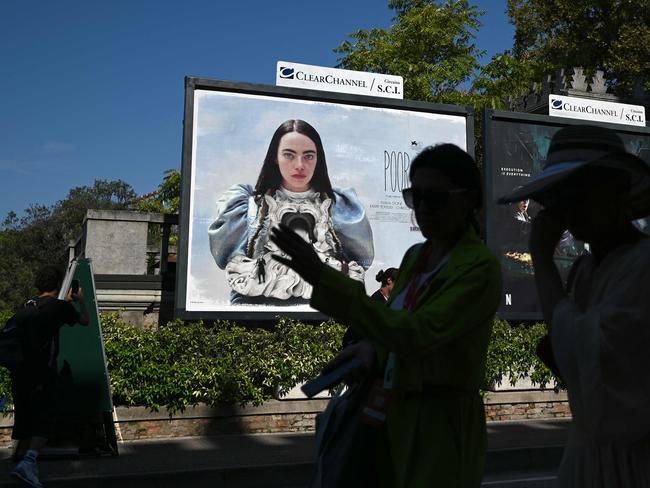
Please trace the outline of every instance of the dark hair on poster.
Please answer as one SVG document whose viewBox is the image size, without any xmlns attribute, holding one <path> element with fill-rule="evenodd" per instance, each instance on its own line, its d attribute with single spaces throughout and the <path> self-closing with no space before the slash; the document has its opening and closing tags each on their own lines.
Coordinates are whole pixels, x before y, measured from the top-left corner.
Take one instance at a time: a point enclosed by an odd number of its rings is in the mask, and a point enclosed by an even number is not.
<svg viewBox="0 0 650 488">
<path fill-rule="evenodd" d="M 311 182 L 312 188 L 318 192 L 324 193 L 329 197 L 333 199 L 335 198 L 331 183 L 329 178 L 325 154 L 320 136 L 314 127 L 305 121 L 298 119 L 291 119 L 284 122 L 277 128 L 272 137 L 255 187 L 255 195 L 264 195 L 270 190 L 274 190 L 280 187 L 282 182 L 282 176 L 279 169 L 277 157 L 280 141 L 286 134 L 294 132 L 304 135 L 313 141 L 316 147 L 317 162 Z"/>
</svg>

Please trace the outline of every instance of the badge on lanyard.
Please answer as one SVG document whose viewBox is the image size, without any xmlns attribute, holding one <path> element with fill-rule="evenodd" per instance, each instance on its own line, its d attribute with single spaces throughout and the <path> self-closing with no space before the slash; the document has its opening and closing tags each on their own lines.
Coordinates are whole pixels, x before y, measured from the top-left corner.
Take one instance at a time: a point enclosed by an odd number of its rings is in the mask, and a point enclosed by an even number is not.
<svg viewBox="0 0 650 488">
<path fill-rule="evenodd" d="M 396 360 L 396 355 L 391 352 L 388 356 L 383 379 L 377 379 L 370 392 L 368 400 L 362 411 L 361 420 L 365 423 L 378 428 L 382 426 L 385 421 L 387 412 L 390 405 L 391 393 L 393 385 L 393 376 Z M 435 276 L 446 263 L 449 259 L 449 254 L 443 257 L 434 269 L 428 275 L 425 279 L 421 280 L 417 278 L 422 275 L 422 271 L 431 253 L 431 247 L 423 253 L 419 264 L 408 288 L 406 294 L 404 301 L 404 308 L 410 311 L 414 309 L 420 298 Z"/>
</svg>

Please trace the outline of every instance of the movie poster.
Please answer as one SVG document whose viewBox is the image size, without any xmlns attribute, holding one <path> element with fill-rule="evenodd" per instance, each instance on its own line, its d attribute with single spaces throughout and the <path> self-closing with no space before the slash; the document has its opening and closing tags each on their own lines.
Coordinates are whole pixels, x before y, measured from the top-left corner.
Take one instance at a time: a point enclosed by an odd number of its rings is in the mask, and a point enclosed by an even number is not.
<svg viewBox="0 0 650 488">
<path fill-rule="evenodd" d="M 313 312 L 309 305 L 312 288 L 301 277 L 271 258 L 278 251 L 269 239 L 269 229 L 280 223 L 286 224 L 314 246 L 322 261 L 364 284 L 367 292 L 372 294 L 380 285 L 374 278 L 379 270 L 398 266 L 405 251 L 422 238 L 401 196 L 402 188 L 409 186 L 408 173 L 411 161 L 425 146 L 448 141 L 466 149 L 467 131 L 465 116 L 291 98 L 276 95 L 195 89 L 193 93 L 191 161 L 184 161 L 183 178 L 191 179 L 181 225 L 187 225 L 187 258 L 185 286 L 185 312 Z"/>
<path fill-rule="evenodd" d="M 562 127 L 544 122 L 545 117 L 536 117 L 540 122 L 493 117 L 486 127 L 486 164 L 488 191 L 487 216 L 487 243 L 500 258 L 503 275 L 503 293 L 498 315 L 503 318 L 519 320 L 542 319 L 541 309 L 538 302 L 531 256 L 527 247 L 532 221 L 541 208 L 534 200 L 526 200 L 507 205 L 496 205 L 496 199 L 513 191 L 523 185 L 542 170 L 544 160 L 553 134 Z M 566 281 L 571 266 L 576 258 L 588 251 L 588 246 L 577 240 L 567 230 L 562 237 L 556 249 L 554 259 L 562 278 Z M 650 135 L 618 131 L 628 150 L 650 163 Z M 648 219 L 643 219 L 634 223 L 643 230 L 648 230 Z"/>
</svg>

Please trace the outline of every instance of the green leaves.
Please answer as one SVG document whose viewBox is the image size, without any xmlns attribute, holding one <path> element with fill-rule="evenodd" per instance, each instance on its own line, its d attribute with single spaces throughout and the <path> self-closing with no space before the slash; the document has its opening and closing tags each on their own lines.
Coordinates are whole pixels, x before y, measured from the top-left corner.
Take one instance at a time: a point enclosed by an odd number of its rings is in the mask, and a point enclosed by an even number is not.
<svg viewBox="0 0 650 488">
<path fill-rule="evenodd" d="M 643 79 L 650 90 L 650 5 L 647 0 L 619 0 L 596 2 L 585 0 L 509 0 L 507 13 L 516 30 L 511 48 L 496 55 L 484 66 L 478 61 L 484 53 L 475 44 L 475 34 L 481 27 L 480 18 L 484 14 L 467 0 L 388 0 L 388 7 L 395 12 L 394 24 L 388 29 L 358 30 L 333 50 L 341 55 L 338 66 L 347 69 L 385 73 L 404 77 L 406 99 L 469 105 L 475 108 L 506 108 L 507 98 L 528 91 L 532 82 L 540 83 L 547 75 L 553 75 L 562 67 L 569 76 L 573 67 L 583 66 L 589 76 L 598 69 L 604 71 L 614 93 L 629 96 L 636 76 Z"/>
<path fill-rule="evenodd" d="M 0 229 L 0 274 L 4 277 L 0 284 L 0 309 L 11 308 L 19 305 L 35 293 L 32 284 L 35 272 L 44 265 L 49 264 L 65 269 L 68 263 L 68 244 L 80 237 L 84 218 L 88 209 L 128 209 L 129 202 L 135 197 L 135 193 L 129 184 L 121 180 L 109 181 L 96 179 L 92 186 L 82 186 L 71 189 L 66 198 L 51 206 L 33 205 L 25 210 L 20 218 L 12 211 L 6 216 Z"/>
<path fill-rule="evenodd" d="M 345 327 L 329 321 L 316 326 L 282 318 L 270 329 L 249 329 L 224 321 L 207 324 L 201 322 L 185 323 L 175 320 L 156 332 L 140 330 L 120 322 L 116 314 L 102 315 L 106 352 L 114 400 L 117 405 L 142 405 L 155 409 L 166 404 L 171 413 L 199 403 L 215 404 L 260 404 L 274 397 L 276 392 L 284 394 L 297 384 L 316 376 L 324 364 L 338 352 Z M 544 324 L 513 326 L 504 321 L 495 320 L 492 338 L 488 352 L 486 384 L 497 384 L 507 377 L 513 384 L 526 376 L 541 388 L 550 383 L 557 384 L 552 374 L 535 355 L 537 344 L 546 331 Z"/>
<path fill-rule="evenodd" d="M 622 0 L 595 2 L 584 0 L 508 0 L 508 14 L 516 29 L 513 53 L 516 59 L 530 63 L 535 72 L 533 81 L 540 81 L 544 75 L 551 74 L 561 68 L 568 70 L 575 66 L 583 67 L 589 73 L 602 69 L 611 81 L 613 90 L 620 95 L 629 93 L 635 76 L 650 80 L 650 7 L 647 0 Z"/>
<path fill-rule="evenodd" d="M 102 317 L 106 352 L 114 400 L 117 405 L 144 405 L 155 410 L 165 404 L 171 413 L 199 403 L 214 404 L 259 404 L 274 397 L 276 389 L 283 394 L 298 383 L 317 375 L 323 365 L 332 358 L 340 343 L 344 328 L 337 324 L 328 322 L 315 326 L 284 319 L 278 322 L 272 330 L 246 328 L 222 321 L 207 325 L 200 322 L 184 323 L 180 321 L 171 322 L 157 331 L 146 331 L 121 323 L 114 313 Z"/>
<path fill-rule="evenodd" d="M 542 323 L 513 325 L 505 321 L 495 319 L 491 339 L 488 350 L 486 380 L 486 385 L 499 385 L 506 377 L 511 384 L 515 385 L 517 381 L 527 377 L 535 384 L 542 388 L 551 383 L 555 389 L 559 386 L 559 381 L 553 374 L 541 361 L 536 354 L 537 345 L 546 333 L 546 326 Z"/>
<path fill-rule="evenodd" d="M 224 321 L 212 323 L 173 321 L 156 331 L 142 330 L 122 322 L 117 313 L 101 314 L 106 354 L 114 405 L 145 406 L 156 411 L 164 406 L 172 413 L 200 403 L 212 405 L 223 404 L 258 405 L 274 397 L 276 392 L 284 394 L 296 385 L 316 376 L 324 364 L 338 352 L 345 327 L 332 321 L 314 325 L 281 318 L 271 329 L 246 328 Z M 537 344 L 546 332 L 544 324 L 514 325 L 495 319 L 487 357 L 486 385 L 500 384 L 506 377 L 513 384 L 527 376 L 541 388 L 549 384 L 557 387 L 558 381 L 535 355 Z M 9 373 L 0 367 L 0 396 L 10 393 Z M 12 313 L 0 311 L 0 328 Z"/>
<path fill-rule="evenodd" d="M 169 169 L 164 172 L 163 181 L 159 184 L 158 189 L 147 198 L 141 197 L 135 205 L 135 209 L 142 212 L 153 212 L 167 214 L 178 213 L 180 205 L 180 198 L 181 176 L 180 172 L 175 169 Z"/>
<path fill-rule="evenodd" d="M 342 55 L 338 67 L 355 70 L 377 72 L 403 76 L 405 80 L 405 99 L 442 102 L 463 83 L 471 79 L 480 66 L 477 60 L 483 53 L 474 44 L 474 34 L 480 26 L 479 17 L 483 14 L 474 6 L 470 6 L 467 0 L 448 1 L 441 4 L 430 0 L 391 0 L 388 6 L 397 12 L 394 25 L 389 29 L 360 30 L 350 35 L 352 41 L 345 41 L 334 51 Z"/>
<path fill-rule="evenodd" d="M 521 93 L 527 92 L 529 85 L 534 78 L 535 74 L 532 64 L 528 61 L 517 59 L 509 51 L 494 56 L 490 62 L 484 67 L 474 81 L 471 89 L 481 97 L 479 108 L 507 109 L 505 102 L 509 96 L 515 97 Z"/>
</svg>

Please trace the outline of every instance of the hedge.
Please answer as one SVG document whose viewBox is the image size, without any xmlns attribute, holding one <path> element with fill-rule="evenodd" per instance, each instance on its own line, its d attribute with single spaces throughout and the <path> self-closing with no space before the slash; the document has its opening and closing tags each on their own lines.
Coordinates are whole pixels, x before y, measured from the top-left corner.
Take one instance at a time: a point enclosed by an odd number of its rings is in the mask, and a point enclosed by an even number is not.
<svg viewBox="0 0 650 488">
<path fill-rule="evenodd" d="M 212 323 L 173 321 L 155 331 L 143 330 L 123 323 L 117 314 L 100 314 L 114 405 L 144 406 L 155 410 L 164 405 L 171 413 L 199 403 L 215 404 L 259 404 L 287 391 L 297 384 L 317 375 L 321 367 L 336 354 L 345 327 L 330 321 L 316 326 L 282 318 L 271 330 L 246 328 L 224 321 Z M 550 384 L 557 385 L 552 374 L 535 356 L 535 345 L 545 333 L 545 327 L 541 323 L 514 326 L 505 321 L 495 320 L 492 339 L 488 351 L 486 385 L 498 385 L 505 377 L 513 384 L 527 376 L 540 388 Z M 0 368 L 0 391 L 9 395 L 9 378 L 6 370 Z M 4 322 L 9 315 L 0 312 L 0 322 Z"/>
<path fill-rule="evenodd" d="M 324 363 L 333 357 L 345 328 L 331 321 L 316 327 L 289 320 L 280 320 L 272 331 L 261 329 L 247 329 L 228 322 L 221 321 L 208 325 L 201 322 L 184 323 L 180 321 L 171 322 L 157 331 L 145 331 L 121 323 L 114 314 L 102 318 L 107 359 L 114 401 L 118 405 L 143 405 L 155 409 L 164 404 L 172 411 L 199 403 L 216 404 L 260 404 L 274 396 L 275 392 L 285 393 L 299 382 L 315 376 Z"/>
</svg>

